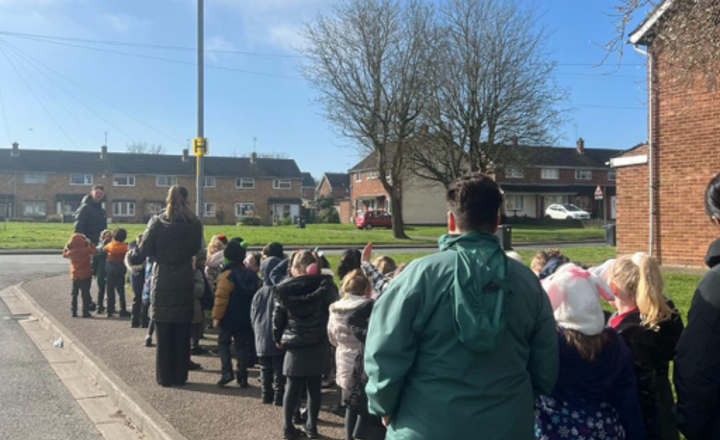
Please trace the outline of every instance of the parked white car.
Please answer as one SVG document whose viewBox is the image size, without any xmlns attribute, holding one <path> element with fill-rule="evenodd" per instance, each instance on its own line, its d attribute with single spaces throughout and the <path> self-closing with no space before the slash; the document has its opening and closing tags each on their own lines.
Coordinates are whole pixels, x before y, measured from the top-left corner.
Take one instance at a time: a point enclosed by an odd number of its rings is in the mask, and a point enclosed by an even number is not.
<svg viewBox="0 0 720 440">
<path fill-rule="evenodd" d="M 565 219 L 569 220 L 590 219 L 590 214 L 583 210 L 572 204 L 564 203 L 566 204 L 553 204 L 548 207 L 545 212 L 545 217 L 553 219 Z"/>
</svg>

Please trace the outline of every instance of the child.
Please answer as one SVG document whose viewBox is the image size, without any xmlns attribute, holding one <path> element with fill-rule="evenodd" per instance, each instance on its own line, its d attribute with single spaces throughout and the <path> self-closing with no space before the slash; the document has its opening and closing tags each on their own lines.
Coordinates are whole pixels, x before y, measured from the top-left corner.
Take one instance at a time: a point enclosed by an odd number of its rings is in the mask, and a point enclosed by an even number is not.
<svg viewBox="0 0 720 440">
<path fill-rule="evenodd" d="M 373 263 L 382 274 L 385 275 L 392 274 L 397 268 L 396 262 L 391 258 L 387 256 L 378 256 Z"/>
<path fill-rule="evenodd" d="M 248 254 L 244 261 L 246 268 L 255 273 L 259 275 L 260 270 L 261 258 L 261 254 L 257 252 L 253 252 Z"/>
<path fill-rule="evenodd" d="M 199 345 L 203 333 L 202 331 L 204 319 L 203 299 L 211 295 L 209 292 L 210 288 L 204 273 L 207 253 L 202 249 L 194 259 L 194 315 L 191 324 L 191 354 L 201 355 L 207 351 Z"/>
<path fill-rule="evenodd" d="M 141 245 L 142 235 L 139 235 L 134 242 L 130 244 L 129 249 L 125 257 L 125 265 L 129 275 L 130 285 L 134 294 L 131 312 L 131 328 L 139 328 L 141 325 L 142 303 L 142 292 L 144 287 L 145 269 L 145 259 L 139 251 L 140 243 Z"/>
<path fill-rule="evenodd" d="M 100 235 L 100 241 L 97 247 L 97 254 L 93 259 L 93 266 L 92 271 L 98 286 L 98 299 L 96 311 L 98 315 L 105 313 L 104 301 L 106 289 L 106 272 L 105 268 L 107 259 L 107 255 L 104 249 L 104 247 L 112 241 L 112 233 L 108 230 L 103 230 Z"/>
<path fill-rule="evenodd" d="M 115 310 L 115 299 L 116 291 L 119 296 L 120 304 L 120 309 L 119 316 L 124 318 L 130 316 L 126 309 L 125 287 L 125 279 L 126 269 L 124 263 L 125 256 L 128 250 L 128 246 L 125 242 L 127 235 L 127 231 L 122 228 L 116 228 L 113 232 L 113 241 L 104 247 L 107 257 L 106 267 L 108 300 L 107 315 L 108 318 L 113 317 Z"/>
<path fill-rule="evenodd" d="M 273 294 L 274 286 L 270 279 L 270 272 L 282 261 L 274 256 L 268 256 L 261 262 L 260 271 L 264 285 L 258 290 L 253 299 L 251 309 L 251 318 L 255 340 L 255 345 L 261 369 L 262 403 L 267 404 L 273 403 L 277 406 L 282 406 L 285 383 L 285 379 L 282 372 L 284 351 L 278 348 L 273 339 L 273 320 L 274 298 Z"/>
<path fill-rule="evenodd" d="M 637 386 L 632 369 L 633 361 L 632 355 L 621 337 L 612 328 L 605 328 L 603 311 L 598 296 L 613 300 L 610 289 L 602 279 L 572 264 L 566 264 L 542 282 L 547 292 L 554 311 L 557 327 L 559 347 L 559 373 L 558 380 L 551 395 L 538 397 L 535 406 L 535 439 L 555 440 L 573 438 L 642 440 L 644 433 L 642 414 L 637 397 Z"/>
<path fill-rule="evenodd" d="M 219 353 L 222 366 L 222 375 L 217 384 L 221 388 L 236 378 L 238 385 L 242 388 L 248 388 L 249 347 L 252 336 L 252 327 L 250 319 L 251 303 L 254 295 L 260 287 L 260 281 L 256 274 L 245 268 L 243 264 L 246 254 L 245 249 L 236 241 L 231 241 L 225 249 L 223 264 L 225 268 L 218 278 L 212 315 L 214 327 L 221 329 L 218 338 Z M 233 340 L 236 348 L 237 372 L 233 375 L 230 351 L 230 345 Z"/>
<path fill-rule="evenodd" d="M 346 275 L 356 269 L 360 268 L 361 262 L 361 253 L 356 249 L 348 249 L 342 254 L 341 258 L 340 263 L 337 270 L 337 274 L 340 280 L 344 279 Z"/>
<path fill-rule="evenodd" d="M 359 331 L 366 331 L 373 305 L 372 295 L 372 286 L 361 270 L 356 269 L 345 276 L 342 285 L 342 291 L 343 299 L 330 305 L 330 315 L 328 327 L 328 335 L 331 344 L 336 347 L 336 380 L 342 391 L 342 399 L 346 404 L 345 426 L 346 430 L 346 440 L 353 440 L 355 427 L 357 422 L 359 409 L 356 405 L 350 404 L 350 395 L 355 379 L 353 375 L 356 359 L 363 354 L 363 341 L 355 334 Z"/>
<path fill-rule="evenodd" d="M 152 339 L 155 328 L 154 323 L 150 318 L 149 314 L 151 302 L 150 295 L 153 276 L 153 272 L 154 258 L 148 257 L 145 264 L 145 276 L 142 294 L 142 328 L 149 328 L 145 338 L 144 345 L 147 347 L 153 347 Z"/>
<path fill-rule="evenodd" d="M 634 370 L 638 384 L 639 398 L 645 421 L 646 439 L 677 440 L 679 436 L 672 411 L 674 401 L 669 378 L 669 363 L 673 358 L 676 346 L 684 328 L 682 320 L 674 304 L 663 295 L 663 280 L 658 263 L 646 254 L 639 253 L 632 256 L 626 256 L 616 260 L 609 277 L 611 287 L 616 297 L 613 305 L 617 310 L 608 322 L 623 338 L 634 356 Z"/>
<path fill-rule="evenodd" d="M 321 401 L 322 375 L 327 372 L 329 366 L 327 325 L 329 317 L 329 306 L 338 299 L 337 289 L 330 274 L 307 275 L 307 268 L 313 264 L 322 265 L 317 256 L 310 251 L 301 251 L 294 256 L 290 269 L 293 277 L 275 287 L 275 298 L 276 304 L 273 316 L 274 325 L 273 338 L 278 347 L 286 350 L 283 371 L 287 378 L 287 384 L 283 403 L 284 425 L 284 439 L 298 439 L 302 433 L 293 425 L 293 414 L 298 406 L 303 387 L 307 388 L 308 404 L 308 417 L 304 432 L 308 438 L 319 438 L 317 424 Z"/>
<path fill-rule="evenodd" d="M 72 298 L 71 307 L 72 317 L 77 317 L 77 297 L 79 292 L 81 292 L 83 304 L 82 318 L 90 318 L 89 306 L 91 301 L 90 290 L 92 279 L 91 257 L 97 254 L 97 250 L 84 235 L 75 233 L 71 238 L 63 250 L 63 257 L 71 259 Z"/>
<path fill-rule="evenodd" d="M 544 251 L 539 251 L 533 256 L 530 267 L 533 272 L 538 276 L 542 270 L 548 262 L 549 258 L 548 254 Z"/>
</svg>

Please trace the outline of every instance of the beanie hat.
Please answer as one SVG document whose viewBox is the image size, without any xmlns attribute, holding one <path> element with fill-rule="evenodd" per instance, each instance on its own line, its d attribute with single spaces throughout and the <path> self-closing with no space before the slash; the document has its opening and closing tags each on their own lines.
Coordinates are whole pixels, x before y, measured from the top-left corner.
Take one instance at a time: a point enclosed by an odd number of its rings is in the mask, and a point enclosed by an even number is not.
<svg viewBox="0 0 720 440">
<path fill-rule="evenodd" d="M 558 269 L 555 273 L 541 282 L 550 299 L 557 325 L 563 328 L 576 331 L 588 336 L 600 335 L 605 326 L 605 319 L 602 307 L 599 300 L 601 297 L 611 302 L 615 299 L 608 285 L 599 277 L 573 264 L 566 264 Z"/>
<path fill-rule="evenodd" d="M 238 242 L 234 241 L 230 241 L 225 249 L 223 253 L 223 259 L 226 264 L 241 263 L 244 261 L 246 254 L 246 250 Z"/>
</svg>

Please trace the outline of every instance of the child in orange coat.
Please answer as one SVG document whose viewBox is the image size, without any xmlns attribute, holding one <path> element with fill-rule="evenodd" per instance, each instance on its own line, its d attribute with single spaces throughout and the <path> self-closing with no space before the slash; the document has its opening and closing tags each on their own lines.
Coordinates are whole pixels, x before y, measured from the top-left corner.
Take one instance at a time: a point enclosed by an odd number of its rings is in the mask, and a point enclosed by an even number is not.
<svg viewBox="0 0 720 440">
<path fill-rule="evenodd" d="M 71 260 L 72 297 L 71 308 L 72 316 L 77 318 L 77 297 L 79 292 L 81 292 L 83 302 L 82 307 L 82 318 L 90 318 L 89 304 L 91 303 L 90 290 L 92 279 L 91 257 L 97 254 L 97 249 L 83 234 L 75 233 L 71 238 L 63 250 L 63 257 Z"/>
<path fill-rule="evenodd" d="M 120 304 L 120 309 L 119 316 L 123 318 L 130 317 L 126 307 L 125 286 L 125 282 L 126 268 L 124 262 L 125 256 L 128 251 L 128 246 L 125 242 L 127 235 L 127 231 L 122 228 L 116 228 L 113 232 L 113 241 L 105 246 L 104 250 L 107 255 L 106 267 L 107 285 L 107 317 L 113 317 L 115 310 L 115 296 L 117 292 Z"/>
</svg>

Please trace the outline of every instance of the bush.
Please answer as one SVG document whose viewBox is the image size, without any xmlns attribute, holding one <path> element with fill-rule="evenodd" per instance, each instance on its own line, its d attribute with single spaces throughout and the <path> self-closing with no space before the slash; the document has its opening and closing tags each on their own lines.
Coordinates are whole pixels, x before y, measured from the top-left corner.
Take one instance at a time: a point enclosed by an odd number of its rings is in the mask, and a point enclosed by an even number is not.
<svg viewBox="0 0 720 440">
<path fill-rule="evenodd" d="M 259 226 L 263 223 L 262 222 L 261 218 L 257 216 L 244 216 L 246 217 L 241 217 L 239 221 L 237 223 L 238 226 Z"/>
<path fill-rule="evenodd" d="M 289 216 L 285 216 L 282 221 L 282 224 L 286 226 L 292 225 L 292 218 L 288 215 Z"/>
<path fill-rule="evenodd" d="M 318 223 L 331 224 L 340 224 L 340 219 L 338 211 L 333 207 L 329 208 L 323 209 L 318 212 L 316 218 Z"/>
</svg>

